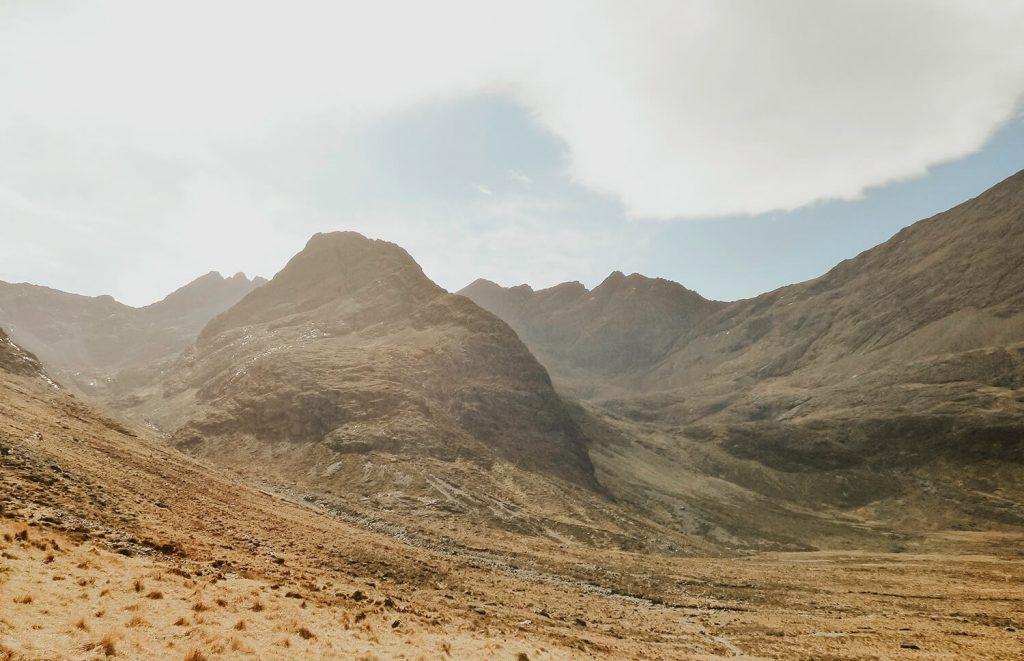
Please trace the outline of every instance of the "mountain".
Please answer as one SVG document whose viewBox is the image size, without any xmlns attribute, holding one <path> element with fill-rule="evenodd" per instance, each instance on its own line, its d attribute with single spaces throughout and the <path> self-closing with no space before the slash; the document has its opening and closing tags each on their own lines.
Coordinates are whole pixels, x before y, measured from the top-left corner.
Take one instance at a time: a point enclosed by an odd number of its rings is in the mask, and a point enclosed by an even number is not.
<svg viewBox="0 0 1024 661">
<path fill-rule="evenodd" d="M 250 280 L 241 273 L 227 279 L 211 272 L 184 286 L 161 301 L 142 308 L 134 308 L 120 303 L 109 296 L 87 297 L 29 284 L 0 283 L 0 323 L 7 327 L 13 339 L 34 352 L 58 380 L 78 392 L 107 401 L 150 380 L 188 345 L 211 318 L 266 281 L 260 277 Z"/>
<path fill-rule="evenodd" d="M 665 357 L 688 329 L 696 327 L 726 304 L 708 300 L 674 282 L 614 272 L 592 291 L 577 282 L 564 283 L 548 289 L 533 291 L 527 284 L 506 289 L 481 278 L 459 292 L 509 323 L 559 382 L 581 388 L 596 379 L 606 381 L 610 377 L 649 369 Z"/>
<path fill-rule="evenodd" d="M 1024 374 L 1024 171 L 958 207 L 904 229 L 888 241 L 841 264 L 819 278 L 732 304 L 706 321 L 697 337 L 685 338 L 637 384 L 642 390 L 686 393 L 686 400 L 667 405 L 666 411 L 675 419 L 691 423 L 759 424 L 759 437 L 767 444 L 774 425 L 787 429 L 833 427 L 847 458 L 878 452 L 933 450 L 968 456 L 1022 459 L 1021 438 L 1024 433 L 1024 406 L 1019 391 Z M 782 442 L 795 451 L 800 442 L 791 436 Z"/>
<path fill-rule="evenodd" d="M 196 394 L 186 422 L 174 432 L 180 444 L 217 446 L 216 437 L 246 438 L 265 444 L 286 442 L 334 459 L 370 451 L 486 462 L 499 458 L 537 470 L 544 470 L 586 483 L 592 480 L 585 439 L 552 388 L 547 374 L 507 325 L 463 298 L 449 294 L 429 280 L 404 249 L 350 232 L 317 235 L 269 282 L 214 319 L 200 333 L 193 351 L 182 361 L 181 385 Z"/>
<path fill-rule="evenodd" d="M 557 381 L 582 398 L 601 425 L 589 429 L 592 458 L 608 489 L 648 512 L 683 525 L 679 507 L 722 529 L 716 534 L 748 539 L 786 536 L 814 544 L 842 544 L 819 529 L 823 514 L 897 538 L 920 531 L 953 527 L 1023 526 L 1024 394 L 1024 171 L 960 206 L 909 226 L 884 243 L 842 263 L 823 276 L 742 301 L 702 305 L 695 314 L 651 333 L 651 320 L 625 309 L 613 316 L 653 361 L 622 361 L 628 350 L 579 356 L 573 332 L 556 333 L 587 297 L 581 286 L 571 283 L 535 293 L 523 287 L 504 290 L 480 281 L 463 292 L 510 321 L 530 348 L 550 362 Z M 727 503 L 738 498 L 747 503 L 738 510 Z"/>
<path fill-rule="evenodd" d="M 567 536 L 624 549 L 650 545 L 689 549 L 703 546 L 685 535 L 636 518 L 602 495 L 589 458 L 588 441 L 571 409 L 556 393 L 546 372 L 508 325 L 462 296 L 451 295 L 429 280 L 411 257 L 399 246 L 346 231 L 317 235 L 270 281 L 209 322 L 163 381 L 161 387 L 125 410 L 133 419 L 162 430 L 176 447 L 265 481 L 289 485 L 361 517 L 388 514 L 391 520 L 461 538 L 476 527 L 512 529 L 518 534 Z"/>
</svg>

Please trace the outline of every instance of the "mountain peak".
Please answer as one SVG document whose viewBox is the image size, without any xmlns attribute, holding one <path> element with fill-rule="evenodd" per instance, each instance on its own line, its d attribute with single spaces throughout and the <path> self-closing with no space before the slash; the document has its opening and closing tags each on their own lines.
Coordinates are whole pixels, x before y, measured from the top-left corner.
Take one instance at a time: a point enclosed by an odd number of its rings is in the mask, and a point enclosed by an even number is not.
<svg viewBox="0 0 1024 661">
<path fill-rule="evenodd" d="M 413 258 L 402 248 L 391 242 L 368 238 L 352 230 L 315 234 L 272 280 L 253 291 L 232 308 L 212 321 L 200 336 L 199 341 L 204 342 L 223 331 L 251 324 L 263 323 L 295 316 L 332 320 L 352 314 L 355 309 L 363 310 L 365 319 L 383 319 L 406 307 L 412 301 L 424 302 L 445 292 L 427 278 Z"/>
<path fill-rule="evenodd" d="M 415 271 L 425 278 L 419 266 L 406 251 L 394 243 L 377 239 L 370 239 L 352 230 L 314 234 L 309 240 L 303 250 L 294 256 L 272 282 L 296 282 L 313 278 L 319 281 L 324 278 L 330 281 L 347 281 L 350 286 L 357 287 L 374 278 L 396 269 Z"/>
</svg>

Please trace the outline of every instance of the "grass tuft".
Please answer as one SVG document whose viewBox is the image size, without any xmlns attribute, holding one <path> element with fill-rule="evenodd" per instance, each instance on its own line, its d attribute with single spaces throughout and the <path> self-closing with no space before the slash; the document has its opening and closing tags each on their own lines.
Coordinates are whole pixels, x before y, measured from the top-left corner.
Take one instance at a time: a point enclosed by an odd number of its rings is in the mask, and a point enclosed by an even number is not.
<svg viewBox="0 0 1024 661">
<path fill-rule="evenodd" d="M 86 646 L 86 650 L 98 649 L 106 656 L 113 656 L 117 654 L 116 643 L 119 637 L 114 632 L 109 632 L 98 640 Z"/>
</svg>

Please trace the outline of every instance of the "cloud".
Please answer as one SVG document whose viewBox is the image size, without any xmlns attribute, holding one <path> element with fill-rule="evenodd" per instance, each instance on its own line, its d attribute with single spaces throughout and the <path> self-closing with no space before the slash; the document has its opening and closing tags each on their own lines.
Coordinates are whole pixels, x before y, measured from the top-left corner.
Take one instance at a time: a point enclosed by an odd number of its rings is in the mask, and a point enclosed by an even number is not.
<svg viewBox="0 0 1024 661">
<path fill-rule="evenodd" d="M 475 183 L 472 185 L 473 189 L 483 195 L 489 196 L 493 196 L 494 192 L 488 187 L 484 185 Z"/>
<path fill-rule="evenodd" d="M 530 184 L 534 183 L 533 178 L 519 171 L 511 168 L 508 172 L 508 178 L 513 181 L 524 184 Z"/>
<path fill-rule="evenodd" d="M 482 2 L 469 0 L 334 2 L 78 0 L 9 1 L 0 12 L 0 223 L 42 223 L 44 237 L 118 233 L 125 251 L 156 252 L 150 236 L 182 237 L 177 245 L 192 250 L 177 270 L 223 254 L 224 244 L 206 248 L 200 237 L 229 242 L 248 225 L 250 245 L 266 259 L 302 238 L 292 219 L 319 211 L 299 173 L 315 178 L 328 146 L 337 147 L 382 118 L 481 93 L 510 97 L 565 146 L 567 171 L 577 184 L 618 201 L 629 217 L 660 219 L 710 217 L 793 209 L 822 200 L 857 198 L 866 188 L 921 175 L 931 166 L 977 151 L 1018 109 L 1024 87 L 1024 3 L 1001 0 L 864 0 L 854 3 L 825 0 L 707 0 L 628 3 L 597 0 Z M 276 166 L 272 149 L 297 134 L 316 137 L 289 148 L 288 191 L 267 184 Z M 530 178 L 502 163 L 510 183 L 528 183 Z M 257 153 L 263 161 L 238 168 L 238 153 Z M 440 154 L 433 167 L 445 168 L 448 156 Z M 495 196 L 507 192 L 494 180 Z"/>
<path fill-rule="evenodd" d="M 608 1 L 485 3 L 467 1 L 343 3 L 227 2 L 12 2 L 0 27 L 0 131 L 8 133 L 39 125 L 71 137 L 85 135 L 115 147 L 204 162 L 217 159 L 218 144 L 259 140 L 276 130 L 329 117 L 334 130 L 353 130 L 370 118 L 406 109 L 422 101 L 497 89 L 516 96 L 568 145 L 573 176 L 585 186 L 619 197 L 633 216 L 673 218 L 787 210 L 824 199 L 856 197 L 867 187 L 922 174 L 929 166 L 976 151 L 1014 112 L 1024 90 L 1024 3 L 1008 1 L 874 0 L 852 3 L 813 0 L 648 2 L 640 6 Z"/>
</svg>

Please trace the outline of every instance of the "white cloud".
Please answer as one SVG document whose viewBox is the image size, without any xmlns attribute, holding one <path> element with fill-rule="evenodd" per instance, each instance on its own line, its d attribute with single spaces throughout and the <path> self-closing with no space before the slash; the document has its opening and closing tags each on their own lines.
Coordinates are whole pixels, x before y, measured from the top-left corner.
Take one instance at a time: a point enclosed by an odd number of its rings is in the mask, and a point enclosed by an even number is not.
<svg viewBox="0 0 1024 661">
<path fill-rule="evenodd" d="M 145 2 L 14 2 L 0 12 L 0 130 L 12 133 L 32 124 L 133 148 L 200 160 L 214 158 L 218 143 L 257 140 L 279 128 L 330 117 L 333 127 L 355 127 L 367 119 L 427 100 L 494 88 L 515 94 L 570 147 L 574 175 L 583 184 L 620 197 L 633 215 L 662 217 L 714 215 L 793 208 L 821 199 L 855 197 L 867 186 L 921 174 L 928 166 L 975 151 L 1014 111 L 1024 89 L 1024 4 L 1018 1 L 870 0 L 854 3 L 813 0 L 652 2 L 640 4 L 595 1 L 490 3 L 455 0 L 432 2 Z"/>
<path fill-rule="evenodd" d="M 268 256 L 295 241 L 285 215 L 310 213 L 308 201 L 275 199 L 275 193 L 235 179 L 228 154 L 322 125 L 334 144 L 372 121 L 426 103 L 489 91 L 513 96 L 568 148 L 570 173 L 579 184 L 619 199 L 633 218 L 687 218 L 793 209 L 819 200 L 857 197 L 867 187 L 923 174 L 929 166 L 976 151 L 1016 110 L 1024 88 L 1024 3 L 1000 0 L 716 1 L 633 3 L 587 0 L 486 3 L 468 0 L 337 2 L 54 0 L 44 3 L 19 0 L 0 5 L 0 203 L 46 219 L 48 231 L 129 227 L 137 238 L 196 232 L 226 241 L 245 226 L 258 228 L 268 238 L 249 237 L 254 251 Z M 510 170 L 509 180 L 528 184 L 530 177 Z M 194 262 L 224 251 L 199 249 Z M 1 224 L 27 216 L 0 212 Z M 214 195 L 210 182 L 228 182 Z"/>
<path fill-rule="evenodd" d="M 533 178 L 515 169 L 508 170 L 508 178 L 513 181 L 523 184 L 530 184 L 534 183 Z"/>
</svg>

